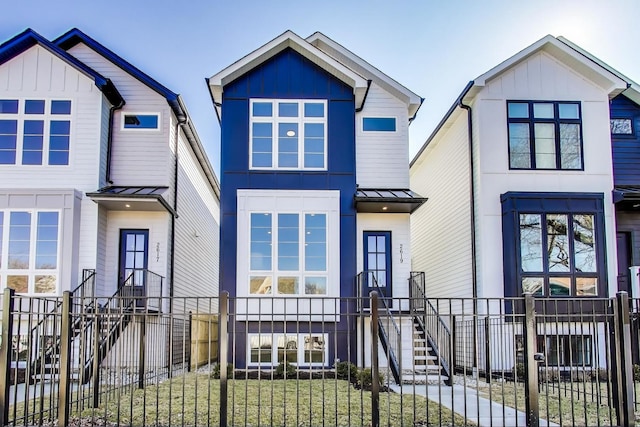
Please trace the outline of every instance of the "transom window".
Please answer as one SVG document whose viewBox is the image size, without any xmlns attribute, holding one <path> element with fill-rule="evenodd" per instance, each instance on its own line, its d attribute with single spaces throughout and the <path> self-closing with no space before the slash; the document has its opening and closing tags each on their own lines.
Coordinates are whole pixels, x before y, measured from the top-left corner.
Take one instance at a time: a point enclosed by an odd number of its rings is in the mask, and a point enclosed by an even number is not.
<svg viewBox="0 0 640 427">
<path fill-rule="evenodd" d="M 540 213 L 520 213 L 519 218 L 520 263 L 522 292 L 528 292 L 540 296 L 598 296 L 598 265 L 596 257 L 597 239 L 601 238 L 595 234 L 595 214 Z"/>
<path fill-rule="evenodd" d="M 327 295 L 327 215 L 323 213 L 254 213 L 250 214 L 250 228 L 249 293 L 260 295 Z"/>
<path fill-rule="evenodd" d="M 579 102 L 507 101 L 509 145 L 509 161 L 511 169 L 544 169 L 579 170 L 583 169 L 583 161 L 581 127 L 581 110 Z"/>
<path fill-rule="evenodd" d="M 327 334 L 278 334 L 268 333 L 266 334 L 253 334 L 248 337 L 249 342 L 248 363 L 251 365 L 259 365 L 274 366 L 278 364 L 287 362 L 296 365 L 325 365 L 328 359 Z"/>
<path fill-rule="evenodd" d="M 4 287 L 11 288 L 20 293 L 52 294 L 57 292 L 59 271 L 59 212 L 53 211 L 0 211 L 0 284 Z"/>
<path fill-rule="evenodd" d="M 0 164 L 35 165 L 68 165 L 70 149 L 71 108 L 71 100 L 43 100 L 31 99 L 27 100 L 9 99 L 0 99 Z"/>
<path fill-rule="evenodd" d="M 250 168 L 255 169 L 311 169 L 322 170 L 326 169 L 327 139 L 326 135 L 327 121 L 327 104 L 325 100 L 281 100 L 251 99 L 250 104 Z"/>
</svg>

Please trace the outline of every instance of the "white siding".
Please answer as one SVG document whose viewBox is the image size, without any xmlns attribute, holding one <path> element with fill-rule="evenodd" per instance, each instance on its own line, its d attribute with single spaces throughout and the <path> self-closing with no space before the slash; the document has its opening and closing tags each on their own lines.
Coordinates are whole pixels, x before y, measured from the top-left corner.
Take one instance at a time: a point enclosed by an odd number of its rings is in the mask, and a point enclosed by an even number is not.
<svg viewBox="0 0 640 427">
<path fill-rule="evenodd" d="M 162 212 L 141 212 L 109 211 L 106 238 L 106 245 L 105 296 L 109 296 L 115 292 L 118 282 L 119 249 L 120 229 L 149 229 L 149 237 L 148 248 L 149 252 L 148 263 L 148 270 L 165 277 L 163 292 L 165 296 L 169 296 L 167 280 L 169 256 L 168 252 L 169 224 L 169 214 Z"/>
<path fill-rule="evenodd" d="M 364 268 L 364 240 L 363 233 L 366 231 L 391 231 L 391 247 L 392 263 L 391 267 L 392 279 L 391 285 L 394 298 L 409 298 L 409 293 L 408 280 L 410 275 L 411 267 L 411 258 L 409 224 L 409 214 L 365 213 L 357 213 L 357 271 L 362 272 Z M 408 301 L 403 301 L 403 309 L 408 308 Z M 397 300 L 393 303 L 397 304 Z M 404 306 L 407 302 L 407 307 Z"/>
<path fill-rule="evenodd" d="M 5 187 L 20 188 L 75 188 L 85 191 L 91 191 L 97 189 L 100 157 L 101 127 L 101 112 L 103 104 L 103 96 L 94 84 L 93 80 L 39 46 L 35 46 L 0 66 L 0 92 L 3 98 L 63 99 L 72 101 L 70 148 L 69 166 L 23 165 L 0 165 L 1 185 Z"/>
<path fill-rule="evenodd" d="M 478 291 L 480 297 L 499 297 L 503 296 L 502 231 L 500 195 L 508 191 L 567 192 L 591 192 L 604 194 L 606 236 L 608 265 L 608 280 L 611 291 L 616 287 L 616 273 L 615 226 L 611 193 L 613 182 L 609 122 L 609 100 L 606 92 L 549 55 L 541 51 L 516 65 L 488 83 L 486 87 L 477 94 L 475 104 L 477 133 L 475 137 L 478 153 L 479 179 L 477 190 L 477 227 L 481 232 L 481 237 L 478 241 L 478 253 L 483 255 L 478 264 Z M 530 100 L 581 101 L 584 162 L 584 171 L 559 171 L 509 170 L 506 101 L 515 99 Z"/>
<path fill-rule="evenodd" d="M 169 139 L 171 111 L 165 98 L 82 43 L 69 50 L 71 54 L 101 74 L 111 79 L 127 103 L 122 109 L 116 111 L 113 120 L 113 135 L 111 177 L 115 185 L 170 185 L 170 171 Z M 158 113 L 160 117 L 160 130 L 122 130 L 123 113 Z"/>
<path fill-rule="evenodd" d="M 457 110 L 452 117 L 450 126 L 441 130 L 437 138 L 433 139 L 420 158 L 411 168 L 411 189 L 428 198 L 427 202 L 411 215 L 412 270 L 425 272 L 426 290 L 428 297 L 469 297 L 473 296 L 472 281 L 471 244 L 469 199 L 470 193 L 468 133 L 466 110 Z"/>
<path fill-rule="evenodd" d="M 209 297 L 218 295 L 219 269 L 219 203 L 204 174 L 192 150 L 181 131 L 179 148 L 178 189 L 178 198 L 177 209 L 179 216 L 175 221 L 175 252 L 174 295 L 178 297 L 195 296 L 205 296 Z"/>
<path fill-rule="evenodd" d="M 356 172 L 357 184 L 362 188 L 394 188 L 403 189 L 409 187 L 408 120 L 407 105 L 372 82 L 363 110 L 356 114 Z M 396 119 L 396 132 L 362 132 L 362 121 L 363 117 L 392 117 Z"/>
</svg>

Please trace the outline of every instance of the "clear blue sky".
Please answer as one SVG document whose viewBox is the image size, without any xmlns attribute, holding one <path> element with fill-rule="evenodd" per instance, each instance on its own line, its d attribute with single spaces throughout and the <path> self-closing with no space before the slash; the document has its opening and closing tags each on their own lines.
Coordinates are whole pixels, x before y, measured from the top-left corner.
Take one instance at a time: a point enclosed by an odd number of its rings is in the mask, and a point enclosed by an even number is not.
<svg viewBox="0 0 640 427">
<path fill-rule="evenodd" d="M 469 80 L 473 79 L 545 35 L 564 36 L 636 81 L 640 82 L 640 0 L 405 0 L 323 0 L 319 1 L 295 0 L 187 0 L 180 2 L 173 0 L 57 0 L 4 0 L 0 17 L 0 40 L 4 41 L 29 27 L 51 40 L 74 26 L 79 28 L 183 97 L 215 170 L 219 174 L 220 131 L 204 80 L 288 29 L 303 37 L 321 31 L 423 97 L 425 101 L 410 129 L 410 154 L 414 155 Z"/>
</svg>

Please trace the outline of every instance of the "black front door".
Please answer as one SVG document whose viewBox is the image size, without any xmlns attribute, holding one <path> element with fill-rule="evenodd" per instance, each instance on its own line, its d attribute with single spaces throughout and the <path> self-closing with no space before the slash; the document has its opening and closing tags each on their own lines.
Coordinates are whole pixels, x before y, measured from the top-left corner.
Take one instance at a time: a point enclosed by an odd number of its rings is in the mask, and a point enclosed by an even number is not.
<svg viewBox="0 0 640 427">
<path fill-rule="evenodd" d="M 146 296 L 146 272 L 148 265 L 148 230 L 127 230 L 125 229 L 120 231 L 120 249 L 119 272 L 119 286 L 122 286 L 122 294 L 127 295 L 141 297 Z"/>
<path fill-rule="evenodd" d="M 640 297 L 640 295 L 632 295 L 631 284 L 631 279 L 629 267 L 631 266 L 630 237 L 630 233 L 626 232 L 617 232 L 617 243 L 618 285 L 618 290 L 627 292 L 630 297 Z"/>
<path fill-rule="evenodd" d="M 378 292 L 383 296 L 388 298 L 392 297 L 391 262 L 391 231 L 364 231 L 364 270 L 366 273 L 364 287 L 364 296 L 369 295 L 369 292 L 374 290 Z"/>
</svg>

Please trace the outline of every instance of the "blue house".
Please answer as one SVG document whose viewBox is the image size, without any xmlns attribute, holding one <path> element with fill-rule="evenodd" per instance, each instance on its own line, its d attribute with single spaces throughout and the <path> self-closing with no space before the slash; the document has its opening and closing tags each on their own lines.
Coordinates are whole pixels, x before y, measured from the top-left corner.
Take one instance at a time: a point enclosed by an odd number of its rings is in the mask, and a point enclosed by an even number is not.
<svg viewBox="0 0 640 427">
<path fill-rule="evenodd" d="M 220 289 L 230 293 L 237 323 L 234 361 L 235 367 L 272 366 L 282 362 L 282 348 L 300 350 L 288 360 L 301 366 L 332 366 L 336 359 L 356 360 L 354 341 L 356 325 L 346 314 L 356 312 L 355 300 L 346 300 L 378 289 L 384 296 L 407 296 L 410 271 L 409 215 L 426 200 L 409 190 L 408 127 L 423 99 L 323 34 L 317 32 L 305 40 L 289 30 L 207 80 L 221 129 L 221 246 Z M 273 333 L 275 323 L 281 332 Z M 315 355 L 307 351 L 312 345 Z"/>
</svg>

